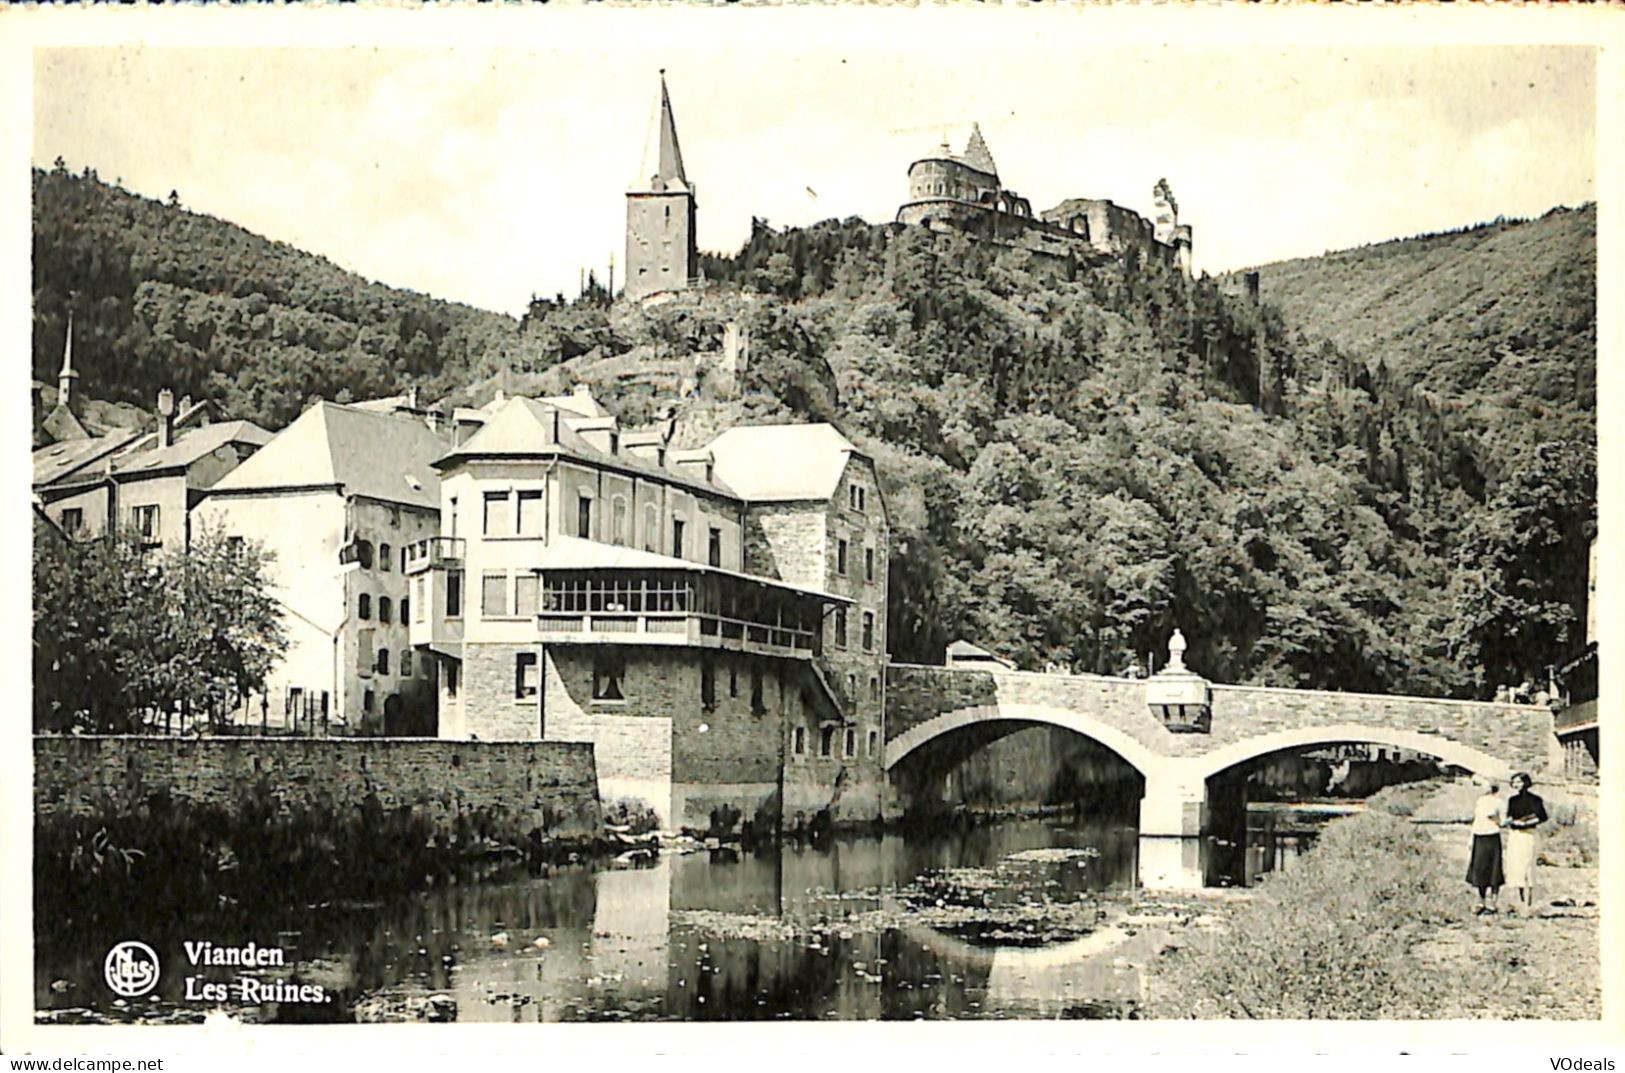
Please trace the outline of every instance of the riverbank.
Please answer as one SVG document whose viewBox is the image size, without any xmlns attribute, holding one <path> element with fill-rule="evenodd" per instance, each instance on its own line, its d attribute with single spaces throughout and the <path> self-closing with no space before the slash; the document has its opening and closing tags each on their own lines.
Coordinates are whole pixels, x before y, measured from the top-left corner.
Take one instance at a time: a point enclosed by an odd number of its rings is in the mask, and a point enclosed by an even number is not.
<svg viewBox="0 0 1625 1073">
<path fill-rule="evenodd" d="M 1203 915 L 1204 927 L 1170 929 L 1159 954 L 1144 962 L 1146 1011 L 1152 1017 L 1189 1018 L 1425 1019 L 1484 1018 L 1596 1019 L 1601 1011 L 1594 797 L 1551 791 L 1555 815 L 1568 818 L 1547 834 L 1554 849 L 1537 868 L 1535 909 L 1529 913 L 1477 916 L 1475 894 L 1463 883 L 1469 839 L 1461 802 L 1471 805 L 1472 786 L 1455 780 L 1379 795 L 1364 812 L 1332 822 L 1296 869 L 1269 877 L 1245 898 L 1214 900 Z"/>
</svg>

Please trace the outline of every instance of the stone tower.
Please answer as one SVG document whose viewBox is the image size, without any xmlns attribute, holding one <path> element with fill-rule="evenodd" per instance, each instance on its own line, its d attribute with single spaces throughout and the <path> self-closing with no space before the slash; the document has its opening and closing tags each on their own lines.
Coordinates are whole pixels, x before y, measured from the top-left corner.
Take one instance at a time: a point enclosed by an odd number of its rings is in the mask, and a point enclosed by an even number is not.
<svg viewBox="0 0 1625 1073">
<path fill-rule="evenodd" d="M 662 69 L 659 111 L 646 149 L 641 174 L 627 194 L 625 297 L 636 300 L 654 293 L 682 289 L 698 276 L 695 193 L 685 174 L 668 91 Z"/>
</svg>

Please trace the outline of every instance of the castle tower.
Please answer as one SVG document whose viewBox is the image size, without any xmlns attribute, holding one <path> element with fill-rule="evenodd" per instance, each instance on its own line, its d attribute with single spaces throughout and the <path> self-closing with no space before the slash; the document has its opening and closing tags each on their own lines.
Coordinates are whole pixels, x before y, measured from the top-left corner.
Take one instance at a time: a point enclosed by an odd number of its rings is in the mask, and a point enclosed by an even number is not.
<svg viewBox="0 0 1625 1073">
<path fill-rule="evenodd" d="M 1164 178 L 1159 180 L 1154 189 L 1154 210 L 1155 240 L 1165 245 L 1173 245 L 1178 224 L 1178 206 L 1167 180 Z"/>
<path fill-rule="evenodd" d="M 997 168 L 990 151 L 977 123 L 973 123 L 972 132 L 968 141 L 963 159 L 974 168 L 997 177 Z"/>
<path fill-rule="evenodd" d="M 637 300 L 650 294 L 684 288 L 698 276 L 695 196 L 684 170 L 670 99 L 662 68 L 659 112 L 648 142 L 640 175 L 627 194 L 625 297 Z"/>
</svg>

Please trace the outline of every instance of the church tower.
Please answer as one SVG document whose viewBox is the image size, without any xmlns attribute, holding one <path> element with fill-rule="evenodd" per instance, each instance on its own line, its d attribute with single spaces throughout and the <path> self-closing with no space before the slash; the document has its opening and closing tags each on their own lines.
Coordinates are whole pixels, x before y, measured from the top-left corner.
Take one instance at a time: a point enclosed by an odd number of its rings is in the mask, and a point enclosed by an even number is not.
<svg viewBox="0 0 1625 1073">
<path fill-rule="evenodd" d="M 624 297 L 638 299 L 653 293 L 682 289 L 698 276 L 698 267 L 695 194 L 685 174 L 668 91 L 662 69 L 659 111 L 648 142 L 640 175 L 627 194 L 627 216 Z"/>
</svg>

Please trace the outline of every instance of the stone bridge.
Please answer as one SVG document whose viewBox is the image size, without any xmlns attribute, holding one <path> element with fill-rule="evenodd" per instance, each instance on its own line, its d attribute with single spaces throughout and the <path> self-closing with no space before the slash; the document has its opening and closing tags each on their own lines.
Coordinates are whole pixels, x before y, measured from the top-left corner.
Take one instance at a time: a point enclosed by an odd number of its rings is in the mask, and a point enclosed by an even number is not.
<svg viewBox="0 0 1625 1073">
<path fill-rule="evenodd" d="M 884 766 L 891 772 L 928 743 L 983 723 L 1044 724 L 1066 727 L 1107 748 L 1138 771 L 1145 781 L 1139 831 L 1148 836 L 1194 836 L 1202 833 L 1208 779 L 1261 756 L 1281 750 L 1347 742 L 1375 743 L 1424 753 L 1477 774 L 1503 776 L 1516 769 L 1543 771 L 1562 761 L 1550 710 L 1543 706 L 1336 692 L 1212 685 L 1185 671 L 1176 659 L 1174 669 L 1199 684 L 1206 695 L 1203 731 L 1175 732 L 1158 715 L 1147 695 L 1164 676 L 1144 680 L 936 666 L 894 665 L 888 668 Z"/>
</svg>

